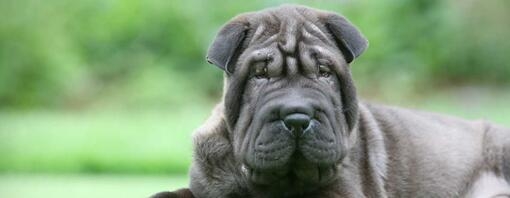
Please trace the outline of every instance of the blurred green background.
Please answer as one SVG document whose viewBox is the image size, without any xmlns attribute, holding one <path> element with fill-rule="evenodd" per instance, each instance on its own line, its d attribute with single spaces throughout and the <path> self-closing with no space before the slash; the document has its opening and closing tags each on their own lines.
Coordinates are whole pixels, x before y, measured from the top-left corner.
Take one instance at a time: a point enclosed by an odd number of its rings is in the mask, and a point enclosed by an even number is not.
<svg viewBox="0 0 510 198">
<path fill-rule="evenodd" d="M 221 97 L 222 71 L 205 63 L 205 51 L 222 24 L 237 14 L 287 3 L 297 3 L 342 13 L 358 26 L 370 41 L 370 48 L 351 66 L 360 95 L 367 100 L 383 103 L 446 113 L 470 119 L 486 119 L 510 127 L 510 24 L 510 1 L 502 0 L 483 1 L 439 0 L 385 0 L 377 1 L 361 0 L 265 1 L 147 0 L 74 0 L 1 0 L 0 8 L 0 197 L 32 198 L 41 197 L 145 197 L 154 192 L 187 186 L 186 174 L 191 158 L 191 133 L 208 115 L 214 104 Z"/>
</svg>

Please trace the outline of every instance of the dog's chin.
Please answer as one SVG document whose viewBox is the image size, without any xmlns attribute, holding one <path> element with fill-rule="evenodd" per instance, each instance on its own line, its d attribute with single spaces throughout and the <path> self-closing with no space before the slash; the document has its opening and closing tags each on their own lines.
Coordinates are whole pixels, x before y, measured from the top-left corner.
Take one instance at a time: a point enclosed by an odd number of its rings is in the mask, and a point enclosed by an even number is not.
<svg viewBox="0 0 510 198">
<path fill-rule="evenodd" d="M 337 165 L 333 164 L 328 166 L 321 166 L 305 161 L 301 155 L 299 162 L 295 162 L 291 165 L 277 169 L 269 170 L 263 170 L 251 168 L 246 165 L 243 166 L 243 170 L 249 181 L 257 186 L 265 188 L 269 190 L 273 189 L 278 190 L 289 188 L 301 190 L 304 192 L 313 190 L 329 184 L 335 180 L 337 175 Z"/>
</svg>

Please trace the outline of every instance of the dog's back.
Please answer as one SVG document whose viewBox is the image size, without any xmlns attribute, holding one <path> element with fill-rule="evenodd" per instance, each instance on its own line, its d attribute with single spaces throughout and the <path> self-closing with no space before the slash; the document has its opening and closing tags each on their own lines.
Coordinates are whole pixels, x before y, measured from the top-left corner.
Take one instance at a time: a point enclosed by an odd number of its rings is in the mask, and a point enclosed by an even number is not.
<svg viewBox="0 0 510 198">
<path fill-rule="evenodd" d="M 489 197 L 487 193 L 491 192 L 493 196 L 500 194 L 510 195 L 510 130 L 482 121 L 469 121 L 449 116 L 432 113 L 369 104 L 367 106 L 384 135 L 388 156 L 388 174 L 386 179 L 388 194 L 398 197 L 415 197 L 419 195 L 424 196 L 433 192 L 441 197 L 456 197 L 468 195 L 475 197 L 481 193 Z M 489 184 L 494 187 L 487 189 Z"/>
</svg>

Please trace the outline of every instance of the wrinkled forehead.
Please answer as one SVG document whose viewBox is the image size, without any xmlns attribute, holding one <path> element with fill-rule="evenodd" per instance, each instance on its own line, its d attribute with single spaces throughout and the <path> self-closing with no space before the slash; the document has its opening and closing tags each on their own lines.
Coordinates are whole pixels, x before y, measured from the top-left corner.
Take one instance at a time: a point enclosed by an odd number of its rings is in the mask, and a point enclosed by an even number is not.
<svg viewBox="0 0 510 198">
<path fill-rule="evenodd" d="M 318 12 L 305 9 L 300 9 L 290 8 L 288 9 L 280 9 L 276 11 L 271 10 L 263 12 L 255 13 L 249 17 L 249 23 L 251 27 L 250 35 L 247 41 L 249 47 L 266 47 L 270 45 L 276 44 L 282 53 L 289 54 L 295 54 L 301 45 L 326 46 L 335 47 L 334 39 L 329 34 L 323 24 L 319 22 Z"/>
</svg>

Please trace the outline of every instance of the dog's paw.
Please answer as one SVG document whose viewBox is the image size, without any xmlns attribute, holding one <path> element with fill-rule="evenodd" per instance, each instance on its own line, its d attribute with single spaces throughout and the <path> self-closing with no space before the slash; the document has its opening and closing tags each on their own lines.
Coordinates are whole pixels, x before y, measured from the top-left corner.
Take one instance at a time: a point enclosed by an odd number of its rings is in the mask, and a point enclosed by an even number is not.
<svg viewBox="0 0 510 198">
<path fill-rule="evenodd" d="M 180 189 L 176 191 L 170 192 L 162 192 L 155 194 L 149 197 L 152 198 L 194 198 L 194 197 L 190 190 L 186 188 L 187 189 Z"/>
</svg>

